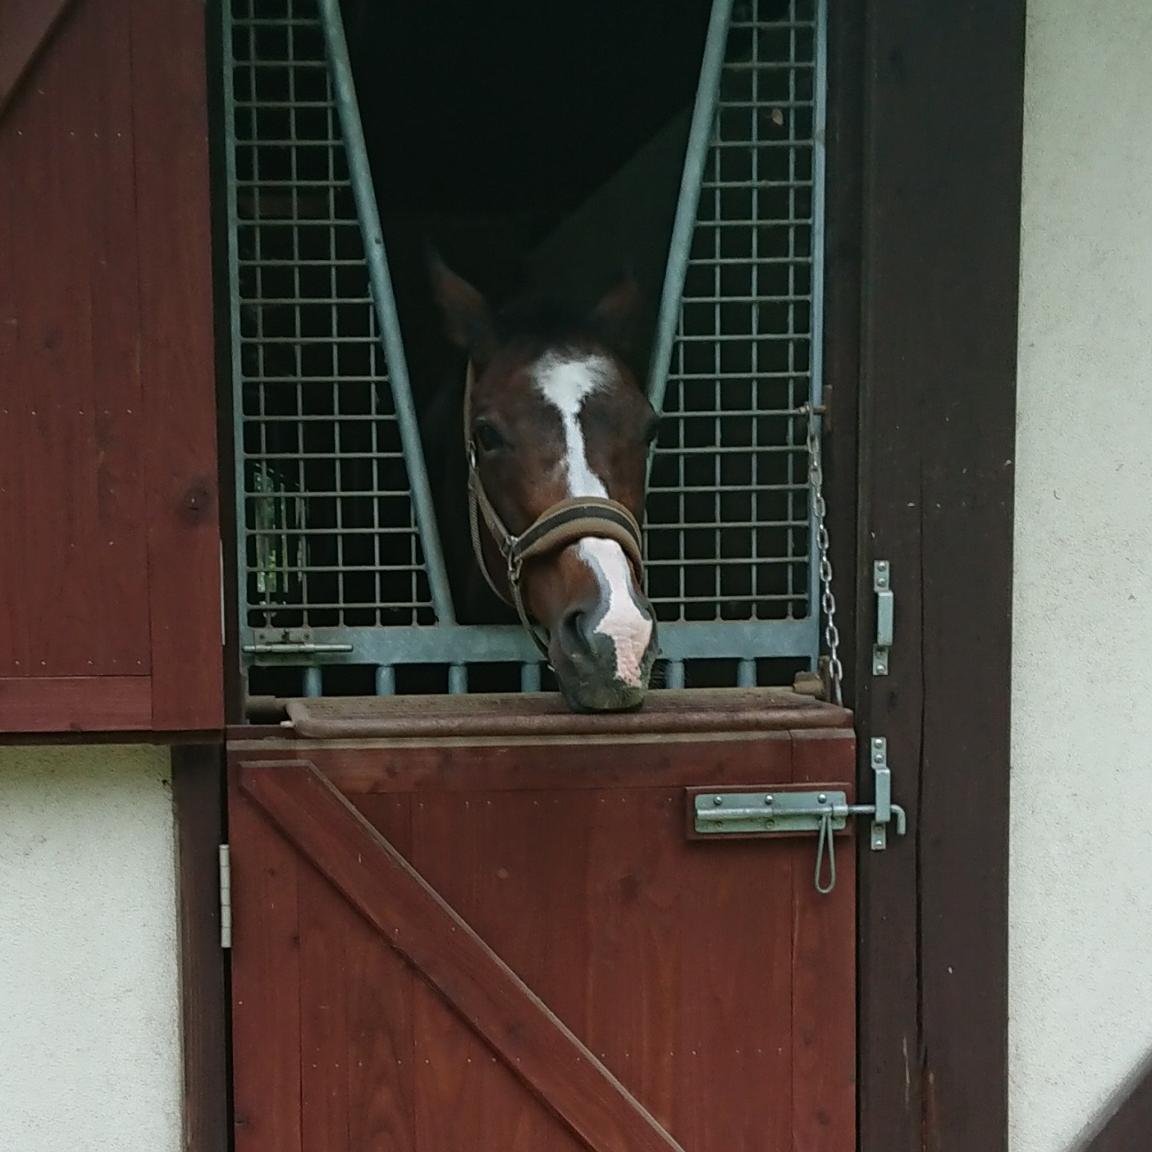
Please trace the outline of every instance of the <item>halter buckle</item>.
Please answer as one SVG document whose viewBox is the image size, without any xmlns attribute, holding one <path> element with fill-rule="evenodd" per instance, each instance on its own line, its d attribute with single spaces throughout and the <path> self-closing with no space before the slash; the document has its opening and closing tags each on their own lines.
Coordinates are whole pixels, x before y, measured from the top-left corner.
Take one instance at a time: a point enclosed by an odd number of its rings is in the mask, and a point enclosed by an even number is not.
<svg viewBox="0 0 1152 1152">
<path fill-rule="evenodd" d="M 507 574 L 510 584 L 514 586 L 519 585 L 523 563 L 522 557 L 515 550 L 516 538 L 510 536 L 505 543 L 507 562 Z"/>
</svg>

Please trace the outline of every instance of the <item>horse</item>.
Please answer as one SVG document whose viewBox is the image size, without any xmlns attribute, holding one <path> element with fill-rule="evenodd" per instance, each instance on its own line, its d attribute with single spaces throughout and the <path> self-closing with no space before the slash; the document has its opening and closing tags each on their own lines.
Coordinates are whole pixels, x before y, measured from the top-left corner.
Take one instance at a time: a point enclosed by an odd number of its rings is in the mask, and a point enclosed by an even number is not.
<svg viewBox="0 0 1152 1152">
<path fill-rule="evenodd" d="M 641 531 L 648 453 L 657 431 L 657 416 L 640 386 L 629 355 L 640 309 L 635 281 L 626 278 L 583 315 L 530 297 L 496 313 L 478 290 L 434 256 L 429 260 L 433 292 L 449 340 L 467 361 L 465 369 L 425 412 L 425 451 L 434 468 L 434 496 L 454 598 L 462 622 L 495 622 L 518 617 L 538 644 L 570 709 L 585 712 L 630 710 L 642 705 L 658 649 L 656 616 L 643 588 Z"/>
</svg>

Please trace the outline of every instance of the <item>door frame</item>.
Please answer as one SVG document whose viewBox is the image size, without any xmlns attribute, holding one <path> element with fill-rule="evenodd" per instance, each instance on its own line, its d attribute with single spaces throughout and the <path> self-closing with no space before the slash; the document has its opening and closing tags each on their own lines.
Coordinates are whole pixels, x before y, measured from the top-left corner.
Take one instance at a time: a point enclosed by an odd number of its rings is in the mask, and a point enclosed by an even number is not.
<svg viewBox="0 0 1152 1152">
<path fill-rule="evenodd" d="M 832 455 L 838 468 L 835 560 L 856 578 L 837 581 L 851 629 L 846 636 L 849 703 L 855 708 L 861 748 L 874 736 L 886 736 L 896 799 L 910 811 L 909 835 L 874 854 L 863 837 L 859 873 L 859 1152 L 1005 1152 L 1007 1147 L 1008 861 L 1015 400 L 1025 21 L 1025 0 L 989 5 L 891 0 L 836 2 L 830 40 L 829 169 L 831 232 L 827 261 L 830 381 L 834 390 Z M 872 677 L 874 618 L 872 563 L 889 560 L 897 608 L 889 676 Z M 870 794 L 870 765 L 861 758 L 859 794 Z"/>
<path fill-rule="evenodd" d="M 910 810 L 909 836 L 879 854 L 862 843 L 859 876 L 859 1152 L 1003 1152 L 1007 1145 L 1007 900 L 1014 426 L 1025 0 L 984 7 L 945 2 L 913 6 L 899 0 L 835 0 L 830 27 L 826 372 L 833 394 L 827 473 L 848 701 L 856 710 L 862 746 L 872 734 L 887 736 L 897 800 Z M 174 755 L 174 784 L 180 828 L 185 1019 L 186 1103 L 189 1149 L 222 1152 L 228 1137 L 220 1087 L 227 1079 L 226 986 L 216 936 L 214 849 L 222 830 L 222 748 L 202 748 Z M 887 679 L 871 677 L 872 559 L 890 560 L 896 597 L 896 641 Z M 871 794 L 870 767 L 860 768 L 861 796 Z"/>
</svg>

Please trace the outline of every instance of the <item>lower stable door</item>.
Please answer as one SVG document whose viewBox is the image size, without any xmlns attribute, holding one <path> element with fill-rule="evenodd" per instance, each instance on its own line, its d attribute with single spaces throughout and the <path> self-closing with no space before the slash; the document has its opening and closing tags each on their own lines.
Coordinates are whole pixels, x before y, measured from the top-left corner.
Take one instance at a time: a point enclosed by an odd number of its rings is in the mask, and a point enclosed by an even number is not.
<svg viewBox="0 0 1152 1152">
<path fill-rule="evenodd" d="M 784 811 L 850 788 L 855 752 L 851 731 L 827 730 L 693 740 L 631 738 L 598 742 L 289 744 L 232 752 L 230 798 L 236 1152 L 644 1152 L 852 1152 L 855 1146 L 854 857 L 851 828 L 821 837 L 819 817 L 800 833 Z"/>
</svg>

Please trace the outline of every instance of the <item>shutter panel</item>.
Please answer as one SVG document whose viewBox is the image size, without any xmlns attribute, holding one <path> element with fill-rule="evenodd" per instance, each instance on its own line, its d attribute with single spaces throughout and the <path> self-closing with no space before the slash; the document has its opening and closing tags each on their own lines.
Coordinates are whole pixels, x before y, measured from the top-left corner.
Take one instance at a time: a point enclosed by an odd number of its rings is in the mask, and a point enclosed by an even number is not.
<svg viewBox="0 0 1152 1152">
<path fill-rule="evenodd" d="M 0 732 L 206 729 L 222 726 L 220 583 L 203 10 L 199 0 L 80 0 L 53 4 L 25 2 L 6 8 L 0 63 L 0 238 L 5 266 L 0 295 Z"/>
</svg>

